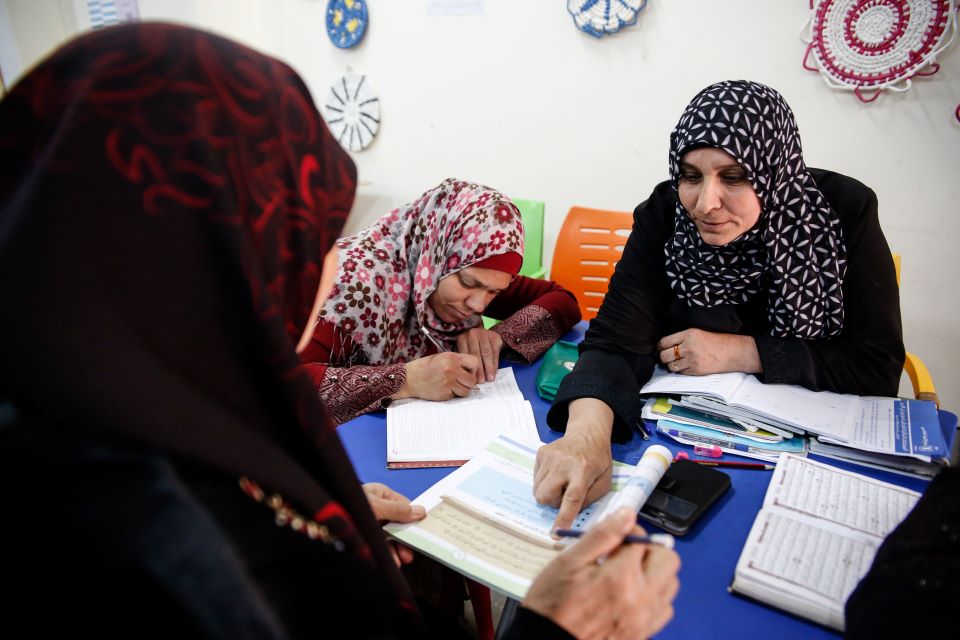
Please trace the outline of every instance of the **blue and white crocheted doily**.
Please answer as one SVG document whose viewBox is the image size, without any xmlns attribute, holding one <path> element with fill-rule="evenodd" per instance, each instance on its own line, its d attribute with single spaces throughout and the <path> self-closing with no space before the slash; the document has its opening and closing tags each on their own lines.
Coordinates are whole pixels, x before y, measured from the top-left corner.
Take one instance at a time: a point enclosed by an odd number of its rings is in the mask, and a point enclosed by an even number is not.
<svg viewBox="0 0 960 640">
<path fill-rule="evenodd" d="M 568 0 L 567 7 L 577 27 L 581 30 L 598 38 L 608 34 L 616 33 L 622 28 L 636 23 L 638 14 L 645 8 L 647 0 Z"/>
<path fill-rule="evenodd" d="M 339 48 L 349 48 L 354 46 L 362 40 L 369 20 L 366 0 L 330 0 L 327 5 L 326 26 L 328 34 L 333 44 Z"/>
</svg>

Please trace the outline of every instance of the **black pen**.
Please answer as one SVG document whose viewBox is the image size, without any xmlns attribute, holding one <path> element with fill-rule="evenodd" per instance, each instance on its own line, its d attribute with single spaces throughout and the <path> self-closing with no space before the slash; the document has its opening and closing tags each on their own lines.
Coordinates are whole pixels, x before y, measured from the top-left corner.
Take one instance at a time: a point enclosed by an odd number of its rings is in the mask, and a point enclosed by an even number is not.
<svg viewBox="0 0 960 640">
<path fill-rule="evenodd" d="M 624 543 L 651 544 L 662 546 L 668 549 L 674 549 L 675 539 L 671 534 L 663 533 L 657 533 L 644 536 L 629 534 L 624 538 Z M 581 530 L 561 529 L 557 529 L 553 532 L 556 536 L 578 538 L 582 536 L 587 532 Z"/>
</svg>

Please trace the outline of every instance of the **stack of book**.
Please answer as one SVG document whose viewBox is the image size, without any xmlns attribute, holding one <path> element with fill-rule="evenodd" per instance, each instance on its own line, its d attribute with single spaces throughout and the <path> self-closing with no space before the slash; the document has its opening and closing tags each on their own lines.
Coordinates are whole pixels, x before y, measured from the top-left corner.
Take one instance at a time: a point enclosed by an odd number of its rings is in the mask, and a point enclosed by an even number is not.
<svg viewBox="0 0 960 640">
<path fill-rule="evenodd" d="M 781 453 L 792 453 L 798 455 L 806 455 L 806 440 L 786 430 L 775 430 L 767 425 L 763 427 L 744 421 L 737 421 L 710 411 L 692 407 L 688 397 L 676 399 L 660 396 L 647 399 L 642 412 L 642 418 L 656 421 L 659 432 L 682 444 L 690 446 L 704 445 L 720 447 L 720 451 L 775 463 Z"/>
<path fill-rule="evenodd" d="M 643 417 L 657 420 L 657 430 L 685 444 L 715 444 L 728 453 L 770 460 L 785 452 L 803 455 L 807 451 L 860 464 L 920 476 L 931 476 L 950 463 L 950 448 L 958 418 L 949 412 L 938 411 L 933 402 L 815 392 L 793 385 L 764 384 L 751 374 L 731 373 L 695 376 L 670 373 L 658 368 L 640 393 L 653 396 L 645 405 Z"/>
</svg>

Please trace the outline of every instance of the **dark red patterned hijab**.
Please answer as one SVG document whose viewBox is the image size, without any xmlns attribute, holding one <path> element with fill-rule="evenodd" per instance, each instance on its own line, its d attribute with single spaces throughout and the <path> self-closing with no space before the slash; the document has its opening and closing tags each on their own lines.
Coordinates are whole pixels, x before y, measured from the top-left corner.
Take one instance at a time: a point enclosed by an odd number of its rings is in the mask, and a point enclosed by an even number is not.
<svg viewBox="0 0 960 640">
<path fill-rule="evenodd" d="M 96 430 L 211 467 L 231 476 L 245 475 L 318 517 L 347 547 L 378 566 L 402 598 L 406 592 L 347 458 L 293 350 L 313 306 L 324 255 L 336 238 L 354 199 L 354 164 L 328 133 L 301 79 L 283 63 L 216 36 L 173 25 L 141 24 L 104 29 L 71 42 L 21 80 L 0 105 L 0 350 L 0 395 L 44 422 Z"/>
</svg>

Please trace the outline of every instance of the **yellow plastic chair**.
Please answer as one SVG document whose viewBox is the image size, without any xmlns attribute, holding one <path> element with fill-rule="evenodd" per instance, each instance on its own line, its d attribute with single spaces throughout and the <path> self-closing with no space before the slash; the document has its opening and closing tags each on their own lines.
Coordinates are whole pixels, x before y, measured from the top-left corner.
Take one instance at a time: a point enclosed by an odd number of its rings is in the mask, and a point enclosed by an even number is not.
<svg viewBox="0 0 960 640">
<path fill-rule="evenodd" d="M 575 206 L 568 212 L 558 236 L 549 277 L 576 295 L 584 321 L 596 316 L 607 290 L 614 269 L 622 254 L 624 245 L 632 227 L 632 214 L 628 212 L 609 211 Z"/>
<path fill-rule="evenodd" d="M 915 398 L 919 400 L 929 400 L 935 402 L 939 409 L 939 399 L 930 373 L 923 361 L 915 354 L 907 352 L 904 364 L 904 369 L 911 382 Z M 893 252 L 892 257 L 895 268 L 897 284 L 900 285 L 901 275 L 901 256 Z"/>
</svg>

